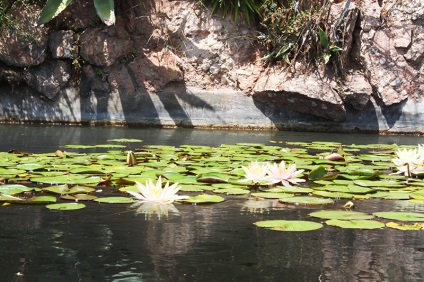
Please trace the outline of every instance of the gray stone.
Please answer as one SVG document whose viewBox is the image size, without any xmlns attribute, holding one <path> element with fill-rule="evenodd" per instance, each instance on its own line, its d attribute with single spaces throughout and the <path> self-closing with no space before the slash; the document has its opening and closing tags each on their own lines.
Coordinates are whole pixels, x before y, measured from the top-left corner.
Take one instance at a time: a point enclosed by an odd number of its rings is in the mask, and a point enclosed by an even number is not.
<svg viewBox="0 0 424 282">
<path fill-rule="evenodd" d="M 26 80 L 27 84 L 37 91 L 42 94 L 49 99 L 54 99 L 61 90 L 67 86 L 71 78 L 71 68 L 70 63 L 63 61 L 52 61 L 29 69 L 26 76 Z"/>
<path fill-rule="evenodd" d="M 73 59 L 77 58 L 78 54 L 78 48 L 77 43 L 75 39 L 75 32 L 68 30 L 58 30 L 60 31 L 55 31 L 50 34 L 49 41 L 49 49 L 52 54 L 52 57 L 58 59 L 58 58 L 63 59 Z"/>
<path fill-rule="evenodd" d="M 309 76 L 293 78 L 288 79 L 283 72 L 275 72 L 275 71 L 259 77 L 254 89 L 253 98 L 264 103 L 276 105 L 284 109 L 313 115 L 336 121 L 341 121 L 345 119 L 346 115 L 346 111 L 340 96 L 335 92 L 331 86 L 332 81 L 325 81 L 315 76 Z"/>
</svg>

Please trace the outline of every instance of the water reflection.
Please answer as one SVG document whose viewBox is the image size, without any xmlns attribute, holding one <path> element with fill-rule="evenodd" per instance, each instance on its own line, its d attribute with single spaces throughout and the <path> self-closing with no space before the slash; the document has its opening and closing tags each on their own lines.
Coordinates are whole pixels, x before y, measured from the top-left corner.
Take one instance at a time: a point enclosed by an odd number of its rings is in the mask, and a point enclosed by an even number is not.
<svg viewBox="0 0 424 282">
<path fill-rule="evenodd" d="M 250 213 L 261 213 L 259 214 L 265 213 L 263 212 L 269 213 L 269 209 L 278 205 L 278 200 L 269 200 L 257 198 L 251 198 L 253 199 L 248 199 L 243 205 L 241 209 L 241 212 Z"/>
<path fill-rule="evenodd" d="M 178 215 L 179 215 L 179 211 L 174 205 L 169 203 L 149 202 L 136 202 L 130 206 L 130 209 L 135 209 L 135 213 L 138 214 L 144 214 L 146 220 L 151 220 L 156 215 L 159 220 L 164 216 L 168 219 L 169 214 Z"/>
<path fill-rule="evenodd" d="M 309 219 L 308 214 L 322 207 L 294 206 L 285 206 L 274 200 L 247 199 L 242 196 L 234 196 L 219 204 L 205 205 L 176 204 L 172 206 L 157 206 L 146 203 L 134 206 L 87 203 L 87 209 L 75 211 L 51 211 L 41 206 L 27 206 L 13 205 L 0 207 L 0 269 L 3 281 L 419 281 L 424 279 L 424 233 L 420 231 L 401 231 L 389 229 L 373 230 L 347 230 L 329 226 L 310 232 L 279 232 L 257 228 L 253 223 L 260 220 L 285 219 Z M 13 148 L 31 151 L 55 151 L 51 147 L 67 144 L 85 144 L 102 143 L 109 139 L 122 138 L 134 138 L 145 139 L 144 144 L 181 144 L 216 145 L 221 143 L 254 142 L 265 143 L 274 138 L 279 140 L 314 141 L 329 139 L 333 141 L 352 140 L 352 135 L 304 135 L 298 133 L 276 132 L 251 132 L 135 129 L 72 127 L 28 127 L 2 127 L 3 131 L 1 146 L 3 151 Z M 424 212 L 424 205 L 404 201 L 368 200 L 355 202 L 355 210 L 366 212 L 404 210 Z M 380 136 L 362 140 L 355 135 L 355 143 L 383 141 Z M 327 209 L 340 209 L 346 201 L 337 201 Z M 421 144 L 418 138 L 412 139 L 406 138 L 402 143 Z M 387 143 L 394 143 L 394 137 L 387 137 Z"/>
</svg>

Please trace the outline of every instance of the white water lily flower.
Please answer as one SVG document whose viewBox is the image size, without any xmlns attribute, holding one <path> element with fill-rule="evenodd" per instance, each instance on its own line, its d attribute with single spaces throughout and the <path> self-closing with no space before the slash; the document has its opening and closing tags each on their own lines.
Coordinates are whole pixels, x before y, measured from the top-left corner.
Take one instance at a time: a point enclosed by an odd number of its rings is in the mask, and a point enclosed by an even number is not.
<svg viewBox="0 0 424 282">
<path fill-rule="evenodd" d="M 417 149 L 400 149 L 396 152 L 397 158 L 392 159 L 393 162 L 397 167 L 399 171 L 398 173 L 402 173 L 406 176 L 411 176 L 412 173 L 421 173 L 424 169 L 423 165 L 424 161 L 424 147 L 420 147 Z"/>
<path fill-rule="evenodd" d="M 242 167 L 245 172 L 245 176 L 246 180 L 251 181 L 256 184 L 260 182 L 268 179 L 267 175 L 268 169 L 268 164 L 260 163 L 256 161 L 255 162 L 251 162 L 247 167 L 243 166 Z"/>
<path fill-rule="evenodd" d="M 305 170 L 296 170 L 296 164 L 293 164 L 289 165 L 286 169 L 285 165 L 285 161 L 281 161 L 280 165 L 275 163 L 273 165 L 268 167 L 268 173 L 270 177 L 271 183 L 275 184 L 280 182 L 285 186 L 290 186 L 290 182 L 292 184 L 296 184 L 300 182 L 305 182 L 306 180 L 298 178 L 295 177 L 300 174 Z"/>
<path fill-rule="evenodd" d="M 423 161 L 424 164 L 424 144 L 419 144 L 418 147 L 417 152 L 418 150 L 418 155 L 420 156 Z"/>
<path fill-rule="evenodd" d="M 177 193 L 180 189 L 177 183 L 170 185 L 167 181 L 162 189 L 162 181 L 160 176 L 156 184 L 154 184 L 151 180 L 147 180 L 145 186 L 137 181 L 136 184 L 140 192 L 140 193 L 129 191 L 127 192 L 142 202 L 152 202 L 167 203 L 171 203 L 177 200 L 185 199 L 190 196 L 178 196 Z"/>
</svg>

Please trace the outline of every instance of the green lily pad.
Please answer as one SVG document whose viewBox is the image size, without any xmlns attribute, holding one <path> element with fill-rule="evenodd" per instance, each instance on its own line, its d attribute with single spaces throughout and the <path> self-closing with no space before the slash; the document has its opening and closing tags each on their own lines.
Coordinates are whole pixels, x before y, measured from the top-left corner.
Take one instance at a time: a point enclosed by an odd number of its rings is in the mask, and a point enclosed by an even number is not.
<svg viewBox="0 0 424 282">
<path fill-rule="evenodd" d="M 23 185 L 17 184 L 3 184 L 5 185 L 0 185 L 0 194 L 18 194 L 24 192 L 32 191 L 34 189 Z"/>
<path fill-rule="evenodd" d="M 66 184 L 62 184 L 64 185 L 57 185 L 49 187 L 42 188 L 42 191 L 47 192 L 49 192 L 59 194 L 67 194 L 69 191 L 69 186 Z"/>
<path fill-rule="evenodd" d="M 294 197 L 294 194 L 287 193 L 271 192 L 259 192 L 255 193 L 252 193 L 251 196 L 256 197 L 264 198 L 269 199 L 277 199 L 281 198 Z"/>
<path fill-rule="evenodd" d="M 73 195 L 66 194 L 68 195 L 63 195 L 60 197 L 61 199 L 77 201 L 91 201 L 98 198 L 97 196 L 85 194 L 71 194 Z"/>
<path fill-rule="evenodd" d="M 355 180 L 354 183 L 356 185 L 367 187 L 378 187 L 397 188 L 401 188 L 406 186 L 406 185 L 400 182 L 388 180 L 373 181 L 371 180 Z"/>
<path fill-rule="evenodd" d="M 198 176 L 196 180 L 199 182 L 214 183 L 227 183 L 231 175 L 219 173 L 210 172 L 212 173 L 206 173 L 202 175 Z"/>
<path fill-rule="evenodd" d="M 242 195 L 249 194 L 250 192 L 250 191 L 245 189 L 239 188 L 216 188 L 218 189 L 214 189 L 213 192 L 218 193 L 224 193 L 228 195 Z"/>
<path fill-rule="evenodd" d="M 317 190 L 312 193 L 312 194 L 316 196 L 332 198 L 350 199 L 354 198 L 355 194 L 339 192 L 320 191 Z"/>
<path fill-rule="evenodd" d="M 312 205 L 319 205 L 330 204 L 334 203 L 333 200 L 324 198 L 320 198 L 305 196 L 294 196 L 296 197 L 283 198 L 279 199 L 280 202 L 290 204 Z"/>
<path fill-rule="evenodd" d="M 386 226 L 390 228 L 406 231 L 409 230 L 420 230 L 424 229 L 424 223 L 405 224 L 401 223 L 391 222 L 387 222 L 389 223 L 386 223 Z"/>
<path fill-rule="evenodd" d="M 4 202 L 20 204 L 49 204 L 54 203 L 57 201 L 56 197 L 52 196 L 36 196 L 29 198 L 20 198 L 9 195 L 5 195 L 3 194 L 1 195 L 0 196 L 0 202 Z"/>
<path fill-rule="evenodd" d="M 80 203 L 61 203 L 57 204 L 51 204 L 46 206 L 46 208 L 53 210 L 76 210 L 81 209 L 86 207 L 84 204 Z"/>
<path fill-rule="evenodd" d="M 324 166 L 319 166 L 315 168 L 309 173 L 308 179 L 310 180 L 314 180 L 322 178 L 326 175 L 326 170 Z"/>
<path fill-rule="evenodd" d="M 223 197 L 216 195 L 203 194 L 199 195 L 182 200 L 183 202 L 194 203 L 216 203 L 221 202 L 225 200 Z"/>
<path fill-rule="evenodd" d="M 325 222 L 327 225 L 350 229 L 377 229 L 385 227 L 385 224 L 374 220 L 360 220 L 362 219 L 354 220 L 350 220 L 330 219 L 332 220 L 328 220 Z"/>
<path fill-rule="evenodd" d="M 100 203 L 120 204 L 125 204 L 132 203 L 135 201 L 131 198 L 127 197 L 102 197 L 104 198 L 98 198 L 93 200 Z"/>
<path fill-rule="evenodd" d="M 323 227 L 324 226 L 320 223 L 308 221 L 294 220 L 267 220 L 265 221 L 259 221 L 254 223 L 257 227 L 262 227 L 277 231 L 298 232 L 306 231 L 310 231 L 319 229 Z"/>
<path fill-rule="evenodd" d="M 409 221 L 424 222 L 424 213 L 412 212 L 402 212 L 390 211 L 388 212 L 377 212 L 373 213 L 375 216 L 387 219 L 403 221 Z"/>
<path fill-rule="evenodd" d="M 326 210 L 322 210 L 324 211 L 319 211 L 311 213 L 310 212 L 310 216 L 316 217 L 324 219 L 331 219 L 352 220 L 357 220 L 362 219 L 362 220 L 375 218 L 373 217 L 375 216 L 361 212 L 351 211 L 344 211 Z"/>
<path fill-rule="evenodd" d="M 120 142 L 124 143 L 137 142 L 143 142 L 143 140 L 137 139 L 125 138 L 122 138 L 118 139 L 111 139 L 106 141 L 113 142 Z"/>
<path fill-rule="evenodd" d="M 281 192 L 287 192 L 297 194 L 307 194 L 313 192 L 313 189 L 309 188 L 300 187 L 294 186 L 283 186 L 285 187 L 281 187 Z"/>
</svg>

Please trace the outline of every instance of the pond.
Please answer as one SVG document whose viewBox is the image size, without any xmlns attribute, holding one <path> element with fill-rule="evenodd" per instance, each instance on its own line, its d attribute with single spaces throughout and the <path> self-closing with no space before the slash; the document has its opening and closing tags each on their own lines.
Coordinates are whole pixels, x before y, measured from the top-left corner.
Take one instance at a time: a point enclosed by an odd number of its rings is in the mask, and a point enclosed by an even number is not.
<svg viewBox="0 0 424 282">
<path fill-rule="evenodd" d="M 108 205 L 93 202 L 87 203 L 85 209 L 72 211 L 52 211 L 41 205 L 5 205 L 0 208 L 0 267 L 3 281 L 415 281 L 424 279 L 424 230 L 404 231 L 388 228 L 370 230 L 356 229 L 344 229 L 326 225 L 321 229 L 305 232 L 281 232 L 255 227 L 254 222 L 275 219 L 297 220 L 307 218 L 311 212 L 323 209 L 319 206 L 285 205 L 276 203 L 272 206 L 257 209 L 246 206 L 248 196 L 230 196 L 225 196 L 225 201 L 217 204 L 174 204 L 177 211 L 171 210 L 161 216 L 144 214 L 127 204 Z M 289 141 L 309 142 L 316 141 L 340 142 L 344 144 L 368 144 L 375 143 L 416 145 L 424 142 L 422 137 L 310 133 L 269 131 L 246 131 L 132 128 L 44 126 L 0 125 L 1 132 L 0 151 L 16 150 L 35 153 L 60 151 L 68 144 L 94 145 L 118 138 L 137 138 L 143 140 L 143 145 L 196 145 L 217 146 L 221 144 L 256 143 L 275 145 Z M 424 212 L 424 204 L 397 200 L 368 199 L 355 201 L 355 210 L 369 213 L 385 211 L 405 211 Z M 338 210 L 346 203 L 346 199 L 336 199 L 324 208 Z"/>
</svg>

